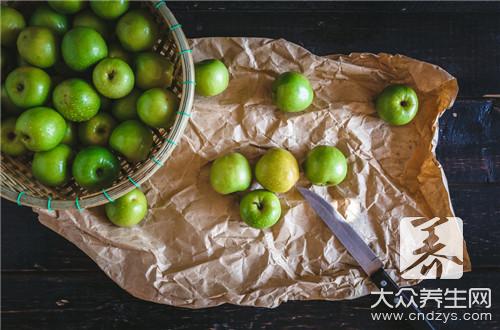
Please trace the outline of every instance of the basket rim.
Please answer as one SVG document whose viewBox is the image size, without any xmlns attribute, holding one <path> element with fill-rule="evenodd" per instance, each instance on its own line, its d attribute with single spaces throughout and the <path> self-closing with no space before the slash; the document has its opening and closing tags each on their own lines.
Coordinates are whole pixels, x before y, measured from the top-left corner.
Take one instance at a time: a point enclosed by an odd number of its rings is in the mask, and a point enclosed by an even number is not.
<svg viewBox="0 0 500 330">
<path fill-rule="evenodd" d="M 158 170 L 162 167 L 180 141 L 189 120 L 194 100 L 194 82 L 195 78 L 194 69 L 194 64 L 189 43 L 180 24 L 167 6 L 164 0 L 149 0 L 149 5 L 156 10 L 165 21 L 169 29 L 180 55 L 182 70 L 182 91 L 175 122 L 160 148 L 152 157 L 142 164 L 140 169 L 127 178 L 123 179 L 106 190 L 93 193 L 80 199 L 70 200 L 43 198 L 30 195 L 23 191 L 17 191 L 5 186 L 2 181 L 0 192 L 1 197 L 16 203 L 20 206 L 27 206 L 51 210 L 83 209 L 102 205 L 113 201 L 134 189 L 147 180 Z"/>
</svg>

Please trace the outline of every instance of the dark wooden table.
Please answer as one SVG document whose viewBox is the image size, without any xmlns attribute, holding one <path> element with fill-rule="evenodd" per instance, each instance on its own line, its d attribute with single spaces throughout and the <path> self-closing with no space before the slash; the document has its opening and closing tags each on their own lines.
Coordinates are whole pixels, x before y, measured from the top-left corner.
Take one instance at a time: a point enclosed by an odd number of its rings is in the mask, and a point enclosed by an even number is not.
<svg viewBox="0 0 500 330">
<path fill-rule="evenodd" d="M 277 3 L 250 3 L 168 2 L 189 37 L 216 36 L 252 36 L 289 39 L 320 55 L 356 52 L 377 52 L 400 53 L 439 65 L 458 78 L 460 91 L 456 105 L 440 119 L 440 138 L 437 155 L 447 175 L 454 210 L 464 221 L 464 232 L 474 269 L 459 280 L 426 281 L 418 287 L 449 288 L 464 288 L 483 287 L 492 288 L 492 308 L 479 310 L 492 313 L 492 321 L 450 321 L 442 328 L 500 328 L 500 106 L 483 94 L 500 94 L 500 3 L 342 3 L 338 2 L 322 3 L 281 2 Z M 2 324 L 5 329 L 137 328 L 141 329 L 164 328 L 212 328 L 364 328 L 406 328 L 405 324 L 370 320 L 372 297 L 340 302 L 288 302 L 275 309 L 240 307 L 229 305 L 200 310 L 189 310 L 149 303 L 133 298 L 107 278 L 90 259 L 74 246 L 38 223 L 32 210 L 2 201 L 2 254 Z"/>
</svg>

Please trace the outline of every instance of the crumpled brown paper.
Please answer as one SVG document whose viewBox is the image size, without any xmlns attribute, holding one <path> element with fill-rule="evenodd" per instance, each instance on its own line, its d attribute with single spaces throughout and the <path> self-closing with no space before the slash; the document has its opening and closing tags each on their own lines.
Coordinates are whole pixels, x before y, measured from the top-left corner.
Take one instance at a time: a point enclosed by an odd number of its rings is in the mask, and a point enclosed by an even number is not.
<svg viewBox="0 0 500 330">
<path fill-rule="evenodd" d="M 403 216 L 453 216 L 445 176 L 434 154 L 438 134 L 437 123 L 439 115 L 454 102 L 458 89 L 456 79 L 437 66 L 398 55 L 352 54 L 348 56 L 319 57 L 288 41 L 251 38 L 208 38 L 193 40 L 195 61 L 207 58 L 222 58 L 230 70 L 231 80 L 228 89 L 221 95 L 210 98 L 196 97 L 193 116 L 182 140 L 164 168 L 160 169 L 144 187 L 151 209 L 146 219 L 133 229 L 117 228 L 106 220 L 102 207 L 83 211 L 46 212 L 38 210 L 40 221 L 75 244 L 91 257 L 116 283 L 136 297 L 160 303 L 196 308 L 228 303 L 257 306 L 274 307 L 287 300 L 331 299 L 349 299 L 368 294 L 374 287 L 350 255 L 294 189 L 280 196 L 283 212 L 281 220 L 269 230 L 252 229 L 239 220 L 239 196 L 220 196 L 211 189 L 208 177 L 211 160 L 237 149 L 254 163 L 268 148 L 279 147 L 289 149 L 301 163 L 309 149 L 320 144 L 336 145 L 348 156 L 349 171 L 346 180 L 337 187 L 315 187 L 311 188 L 330 201 L 373 249 L 399 283 L 406 283 L 398 277 L 398 223 Z M 392 128 L 376 116 L 373 98 L 387 85 L 393 83 L 409 84 L 416 89 L 420 102 L 420 112 L 410 125 Z M 280 73 L 289 70 L 303 72 L 310 80 L 315 91 L 315 101 L 306 113 L 283 114 L 272 104 L 270 92 L 273 79 Z M 464 250 L 465 270 L 470 269 L 470 260 Z M 308 186 L 308 182 L 302 177 L 297 185 Z"/>
</svg>

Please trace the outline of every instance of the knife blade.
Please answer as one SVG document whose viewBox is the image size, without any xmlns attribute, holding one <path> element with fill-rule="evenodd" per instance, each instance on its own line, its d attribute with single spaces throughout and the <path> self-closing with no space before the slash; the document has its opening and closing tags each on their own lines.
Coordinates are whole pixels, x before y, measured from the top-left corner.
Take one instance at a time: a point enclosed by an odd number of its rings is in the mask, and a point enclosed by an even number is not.
<svg viewBox="0 0 500 330">
<path fill-rule="evenodd" d="M 373 251 L 347 222 L 335 208 L 323 198 L 314 192 L 302 187 L 297 187 L 301 194 L 317 214 L 346 249 L 357 262 L 378 288 L 393 292 L 395 294 L 400 292 L 400 288 L 384 270 L 382 261 L 377 257 Z M 425 317 L 423 319 L 419 318 L 409 324 L 416 329 L 436 329 L 430 321 L 429 321 L 415 303 L 411 303 L 412 299 L 406 292 L 402 292 L 399 299 L 403 301 L 401 305 L 410 307 L 414 313 L 421 313 Z"/>
<path fill-rule="evenodd" d="M 298 187 L 299 191 L 324 222 L 358 263 L 366 274 L 370 276 L 383 267 L 383 264 L 373 251 L 368 247 L 364 241 L 344 219 L 327 201 L 315 193 L 307 189 Z"/>
</svg>

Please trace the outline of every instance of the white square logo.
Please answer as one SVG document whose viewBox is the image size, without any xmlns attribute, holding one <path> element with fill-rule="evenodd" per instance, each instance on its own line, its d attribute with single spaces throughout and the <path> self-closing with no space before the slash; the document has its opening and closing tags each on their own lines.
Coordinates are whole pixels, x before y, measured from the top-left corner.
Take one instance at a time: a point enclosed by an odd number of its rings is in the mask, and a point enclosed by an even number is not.
<svg viewBox="0 0 500 330">
<path fill-rule="evenodd" d="M 449 217 L 441 218 L 437 217 L 429 219 L 421 217 L 406 217 L 401 220 L 400 225 L 400 269 L 402 278 L 407 279 L 457 279 L 462 277 L 463 273 L 463 223 L 461 219 L 457 217 Z"/>
</svg>

